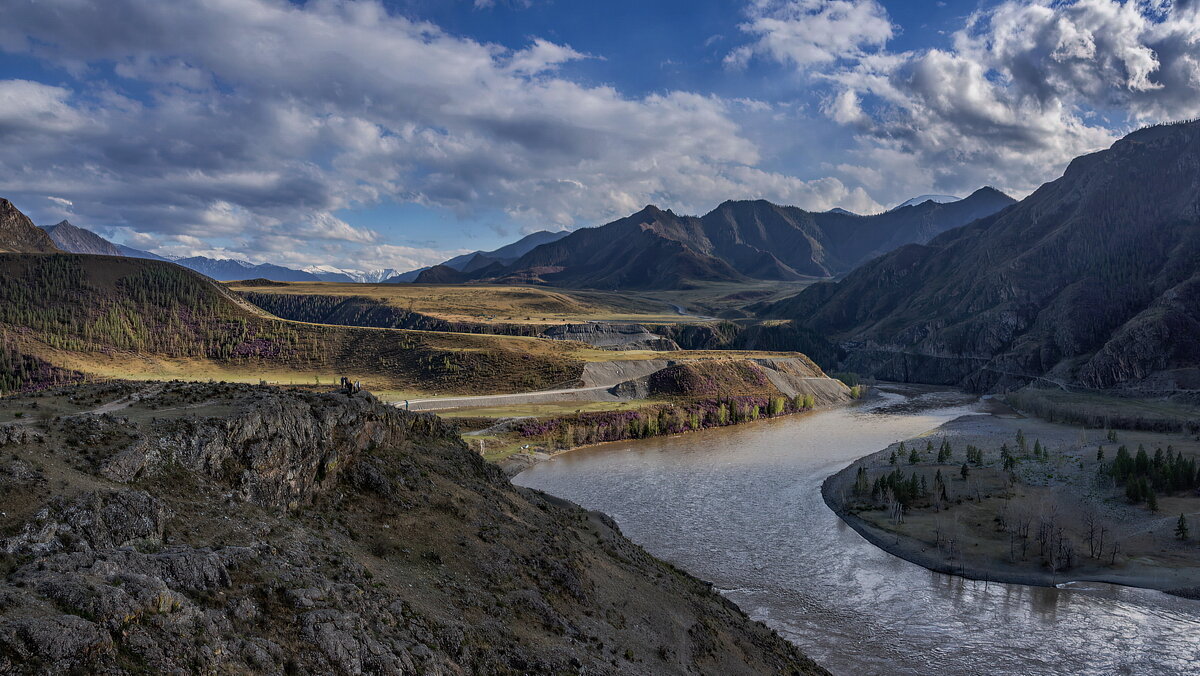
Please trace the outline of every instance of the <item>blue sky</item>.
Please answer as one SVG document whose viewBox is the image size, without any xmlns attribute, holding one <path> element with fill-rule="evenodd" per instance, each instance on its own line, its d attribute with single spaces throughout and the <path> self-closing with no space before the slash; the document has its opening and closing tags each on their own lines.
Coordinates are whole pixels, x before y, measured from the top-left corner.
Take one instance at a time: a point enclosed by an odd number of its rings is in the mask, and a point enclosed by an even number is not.
<svg viewBox="0 0 1200 676">
<path fill-rule="evenodd" d="M 964 194 L 989 184 L 1020 197 L 1059 175 L 1071 157 L 1102 148 L 1140 124 L 1200 115 L 1200 18 L 1193 4 L 1166 0 L 1018 0 L 919 2 L 884 0 L 569 1 L 563 0 L 173 0 L 8 0 L 0 36 L 0 192 L 42 224 L 67 218 L 121 242 L 167 254 L 233 257 L 297 266 L 325 264 L 354 269 L 417 267 L 465 250 L 495 248 L 531 231 L 599 225 L 649 204 L 699 214 L 730 198 L 762 198 L 815 210 L 841 207 L 867 214 L 925 192 Z"/>
</svg>

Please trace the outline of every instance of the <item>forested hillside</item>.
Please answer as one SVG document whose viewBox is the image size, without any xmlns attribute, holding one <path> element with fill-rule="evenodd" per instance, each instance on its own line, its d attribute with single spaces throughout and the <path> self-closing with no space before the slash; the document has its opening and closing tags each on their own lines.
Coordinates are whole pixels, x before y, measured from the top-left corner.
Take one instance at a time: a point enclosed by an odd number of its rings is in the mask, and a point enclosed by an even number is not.
<svg viewBox="0 0 1200 676">
<path fill-rule="evenodd" d="M 252 306 L 205 277 L 170 263 L 141 259 L 62 254 L 50 255 L 0 254 L 0 335 L 4 348 L 0 363 L 0 391 L 11 391 L 82 379 L 87 373 L 134 374 L 160 368 L 163 375 L 209 377 L 213 366 L 220 372 L 239 371 L 249 376 L 260 372 L 337 373 L 369 380 L 374 387 L 419 388 L 428 391 L 507 391 L 548 387 L 575 380 L 583 365 L 554 351 L 552 342 L 515 346 L 498 337 L 424 333 L 303 324 L 281 321 Z"/>
</svg>

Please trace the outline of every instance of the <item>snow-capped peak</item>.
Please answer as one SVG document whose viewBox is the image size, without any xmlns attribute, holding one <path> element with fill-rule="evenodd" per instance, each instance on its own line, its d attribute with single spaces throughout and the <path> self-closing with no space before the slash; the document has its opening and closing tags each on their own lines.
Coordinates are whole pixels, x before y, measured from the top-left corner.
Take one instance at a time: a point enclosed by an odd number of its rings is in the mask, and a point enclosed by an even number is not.
<svg viewBox="0 0 1200 676">
<path fill-rule="evenodd" d="M 312 265 L 303 268 L 304 271 L 313 274 L 326 281 L 351 281 L 359 283 L 379 283 L 399 274 L 398 270 L 390 268 L 367 270 L 344 269 L 329 265 Z"/>
</svg>

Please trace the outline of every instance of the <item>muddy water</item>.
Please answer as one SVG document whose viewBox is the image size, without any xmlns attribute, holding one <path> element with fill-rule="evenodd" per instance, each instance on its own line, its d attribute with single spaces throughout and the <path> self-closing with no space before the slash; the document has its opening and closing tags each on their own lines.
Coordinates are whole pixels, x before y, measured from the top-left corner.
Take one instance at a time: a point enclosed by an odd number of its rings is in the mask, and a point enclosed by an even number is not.
<svg viewBox="0 0 1200 676">
<path fill-rule="evenodd" d="M 1150 591 L 1096 584 L 1059 589 L 976 582 L 934 573 L 879 550 L 841 522 L 821 500 L 819 486 L 825 478 L 856 459 L 959 416 L 986 411 L 983 403 L 956 393 L 898 390 L 857 406 L 683 436 L 603 446 L 569 453 L 531 468 L 513 480 L 611 514 L 629 537 L 652 552 L 711 582 L 753 617 L 765 622 L 837 674 L 1200 674 L 1200 603 Z"/>
</svg>

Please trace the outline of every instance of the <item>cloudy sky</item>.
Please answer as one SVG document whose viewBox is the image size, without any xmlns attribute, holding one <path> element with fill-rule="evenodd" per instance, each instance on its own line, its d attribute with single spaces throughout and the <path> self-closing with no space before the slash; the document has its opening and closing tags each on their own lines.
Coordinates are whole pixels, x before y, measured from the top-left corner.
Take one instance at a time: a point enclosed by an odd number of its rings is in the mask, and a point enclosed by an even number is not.
<svg viewBox="0 0 1200 676">
<path fill-rule="evenodd" d="M 703 213 L 725 199 L 757 197 L 819 211 L 837 207 L 872 213 L 921 193 L 964 194 L 989 184 L 1019 197 L 1060 174 L 1069 158 L 1105 147 L 1122 134 L 1148 122 L 1200 116 L 1200 0 L 605 0 L 20 0 L 0 0 L 0 192 L 41 224 L 69 220 L 133 246 L 173 255 L 205 254 L 298 266 L 325 263 L 352 269 L 417 267 L 465 250 L 494 248 L 534 230 L 573 228 L 606 222 L 652 203 L 684 213 Z"/>
</svg>

